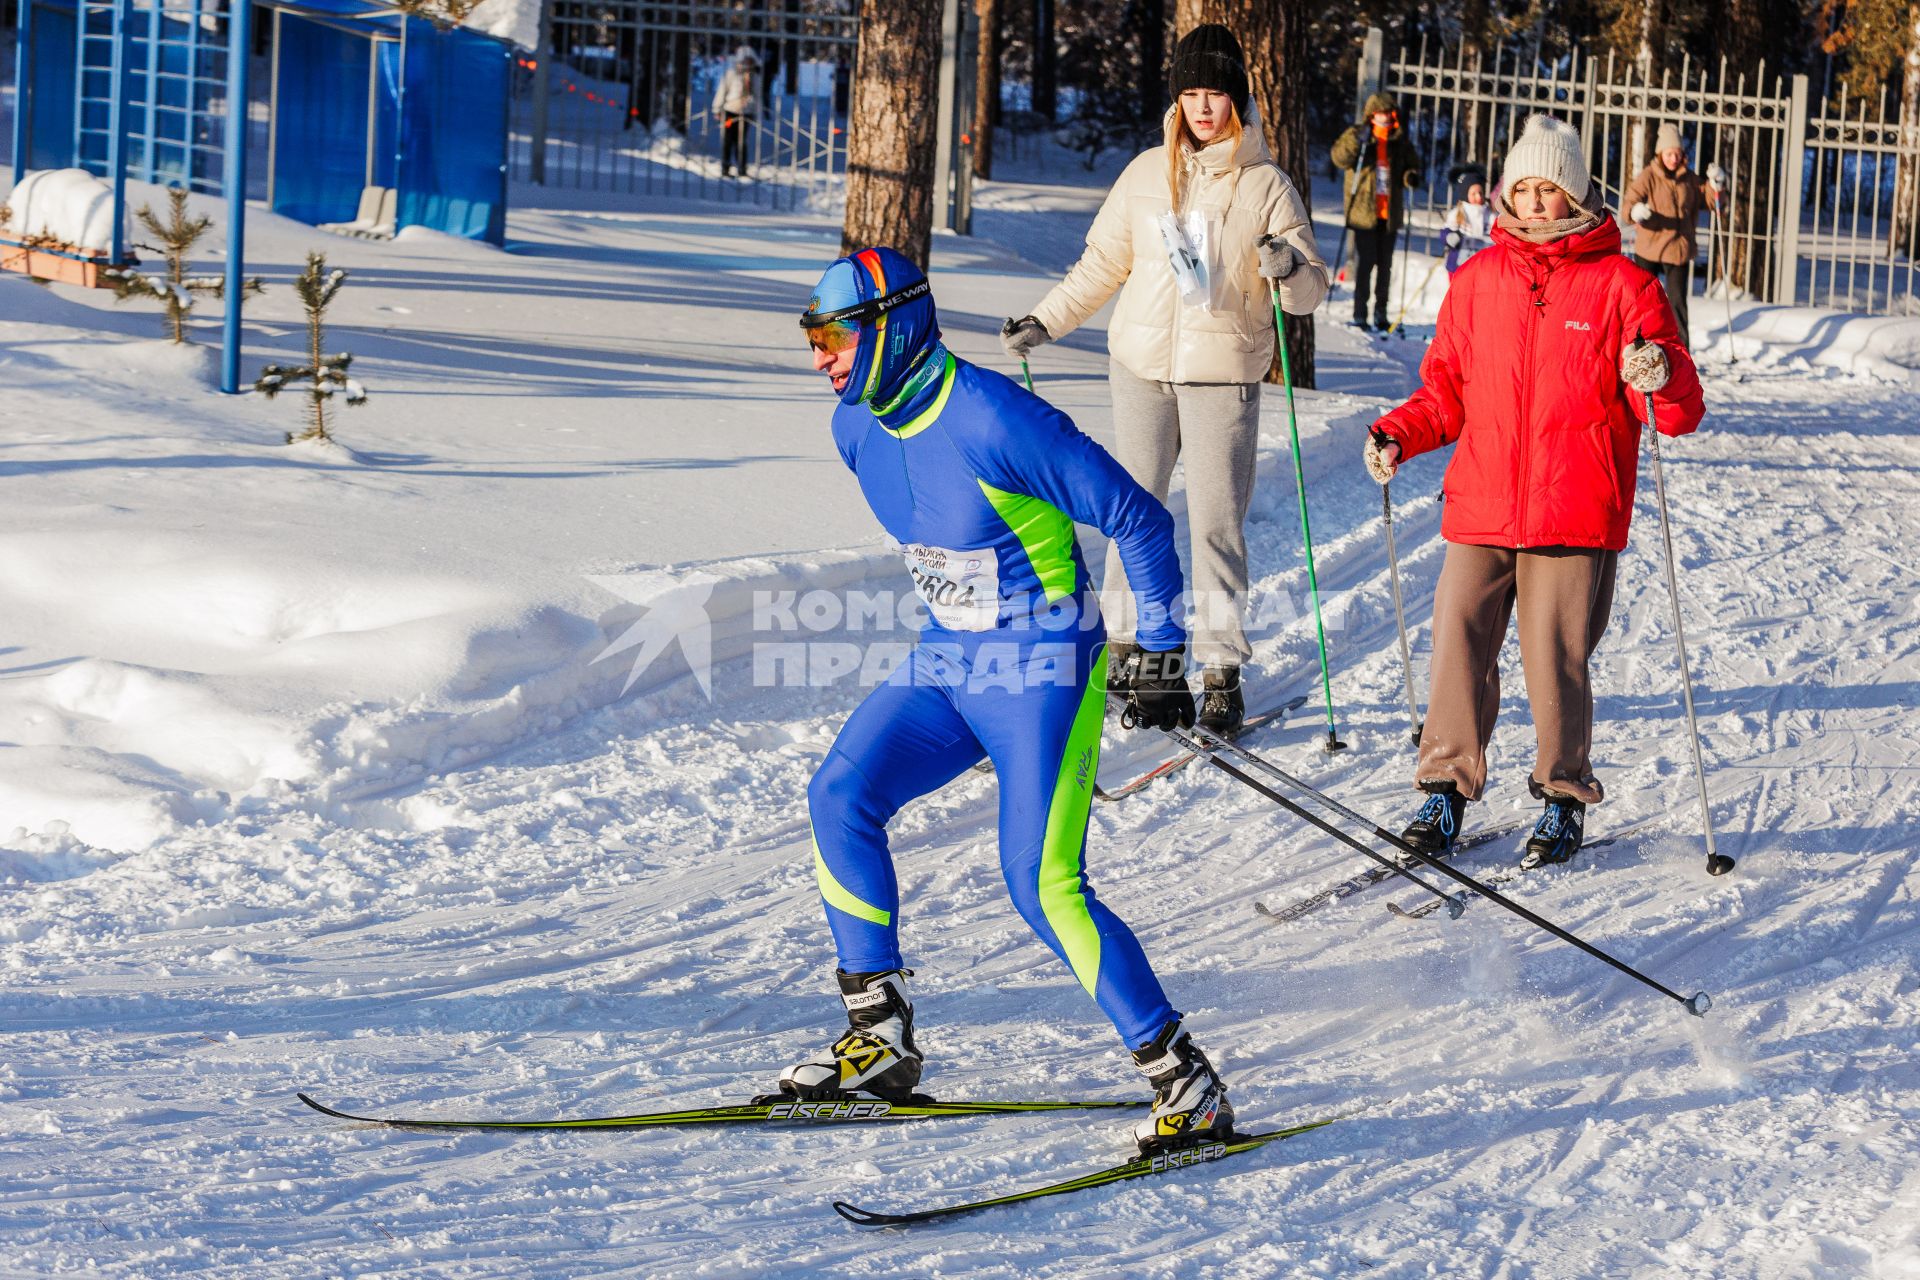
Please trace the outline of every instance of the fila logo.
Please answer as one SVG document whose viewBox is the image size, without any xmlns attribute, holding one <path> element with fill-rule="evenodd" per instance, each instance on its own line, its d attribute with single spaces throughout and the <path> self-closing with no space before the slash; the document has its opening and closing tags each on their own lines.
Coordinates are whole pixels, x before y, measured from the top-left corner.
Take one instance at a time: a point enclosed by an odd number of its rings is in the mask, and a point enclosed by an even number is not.
<svg viewBox="0 0 1920 1280">
<path fill-rule="evenodd" d="M 1591 332 L 1590 325 L 1584 322 L 1569 320 L 1565 322 L 1565 329 L 1586 332 Z"/>
</svg>

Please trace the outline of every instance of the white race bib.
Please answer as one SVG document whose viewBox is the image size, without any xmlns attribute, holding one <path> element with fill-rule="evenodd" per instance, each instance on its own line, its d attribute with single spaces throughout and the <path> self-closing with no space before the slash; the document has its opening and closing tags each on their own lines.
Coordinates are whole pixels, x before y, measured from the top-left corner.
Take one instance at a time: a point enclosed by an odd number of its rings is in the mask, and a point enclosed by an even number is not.
<svg viewBox="0 0 1920 1280">
<path fill-rule="evenodd" d="M 997 554 L 991 549 L 956 550 L 916 543 L 900 545 L 916 589 L 936 621 L 948 629 L 960 631 L 989 631 L 997 625 L 999 610 L 999 588 Z"/>
</svg>

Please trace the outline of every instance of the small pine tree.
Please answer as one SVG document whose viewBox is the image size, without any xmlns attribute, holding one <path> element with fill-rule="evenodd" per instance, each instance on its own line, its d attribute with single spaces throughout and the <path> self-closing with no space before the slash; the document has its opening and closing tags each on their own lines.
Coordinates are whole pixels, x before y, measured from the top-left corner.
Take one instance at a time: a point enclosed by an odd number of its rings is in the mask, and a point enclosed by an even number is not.
<svg viewBox="0 0 1920 1280">
<path fill-rule="evenodd" d="M 170 206 L 168 219 L 163 223 L 148 204 L 135 210 L 135 217 L 159 243 L 137 246 L 162 256 L 166 264 L 165 275 L 146 275 L 128 268 L 113 268 L 104 273 L 112 283 L 118 302 L 133 298 L 151 298 L 163 303 L 174 344 L 185 343 L 185 321 L 199 296 L 224 297 L 225 281 L 223 276 L 187 276 L 186 267 L 187 254 L 213 223 L 206 215 L 188 217 L 186 190 L 172 186 L 168 192 Z M 252 277 L 242 283 L 243 296 L 255 296 L 264 288 L 262 278 Z"/>
<path fill-rule="evenodd" d="M 305 393 L 309 398 L 309 427 L 298 435 L 287 433 L 287 443 L 314 439 L 332 440 L 326 426 L 325 405 L 338 392 L 349 406 L 363 404 L 368 396 L 363 387 L 349 376 L 351 354 L 323 354 L 324 312 L 349 274 L 343 269 L 326 270 L 324 254 L 308 252 L 306 268 L 293 284 L 307 311 L 309 346 L 309 364 L 297 368 L 273 364 L 266 365 L 253 388 L 270 400 L 291 383 L 308 380 Z"/>
</svg>

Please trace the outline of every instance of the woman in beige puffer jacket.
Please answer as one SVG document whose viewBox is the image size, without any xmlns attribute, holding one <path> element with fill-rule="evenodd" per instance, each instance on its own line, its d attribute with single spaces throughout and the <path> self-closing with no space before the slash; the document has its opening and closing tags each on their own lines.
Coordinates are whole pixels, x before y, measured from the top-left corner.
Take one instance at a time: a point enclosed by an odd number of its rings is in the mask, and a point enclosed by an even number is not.
<svg viewBox="0 0 1920 1280">
<path fill-rule="evenodd" d="M 1185 456 L 1192 562 L 1194 659 L 1206 667 L 1201 723 L 1218 733 L 1233 733 L 1244 716 L 1238 669 L 1251 652 L 1241 620 L 1248 578 L 1244 526 L 1254 481 L 1260 385 L 1271 366 L 1276 335 L 1269 281 L 1278 283 L 1282 307 L 1290 314 L 1311 314 L 1328 292 L 1329 272 L 1317 249 L 1305 203 L 1271 158 L 1249 92 L 1241 47 L 1226 27 L 1210 24 L 1191 31 L 1176 48 L 1169 81 L 1176 100 L 1165 115 L 1165 143 L 1136 157 L 1117 180 L 1086 237 L 1087 251 L 1025 319 L 1007 321 L 1002 341 L 1015 359 L 1079 327 L 1119 291 L 1108 329 L 1117 459 L 1140 484 L 1164 501 L 1176 459 Z M 1110 551 L 1103 586 L 1114 656 L 1122 662 L 1131 651 L 1135 624 L 1123 567 Z M 1200 270 L 1176 274 L 1174 254 L 1184 247 Z"/>
</svg>

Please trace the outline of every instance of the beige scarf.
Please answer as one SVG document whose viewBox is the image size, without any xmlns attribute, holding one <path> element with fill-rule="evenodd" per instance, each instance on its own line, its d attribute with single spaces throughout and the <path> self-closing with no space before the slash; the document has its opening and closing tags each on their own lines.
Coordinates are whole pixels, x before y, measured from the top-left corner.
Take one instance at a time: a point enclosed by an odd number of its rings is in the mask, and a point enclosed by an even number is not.
<svg viewBox="0 0 1920 1280">
<path fill-rule="evenodd" d="M 1547 244 L 1567 236 L 1586 231 L 1598 225 L 1605 213 L 1577 211 L 1574 215 L 1564 219 L 1544 221 L 1524 221 L 1503 206 L 1497 215 L 1496 224 L 1520 239 L 1536 244 Z"/>
</svg>

